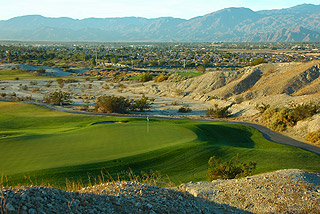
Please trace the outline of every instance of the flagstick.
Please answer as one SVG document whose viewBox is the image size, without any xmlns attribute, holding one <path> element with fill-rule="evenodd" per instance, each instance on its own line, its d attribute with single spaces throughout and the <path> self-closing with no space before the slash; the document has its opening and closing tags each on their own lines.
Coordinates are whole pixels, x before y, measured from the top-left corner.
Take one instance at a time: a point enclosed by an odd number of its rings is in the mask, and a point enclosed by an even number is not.
<svg viewBox="0 0 320 214">
<path fill-rule="evenodd" d="M 147 133 L 149 133 L 149 118 L 147 116 Z"/>
</svg>

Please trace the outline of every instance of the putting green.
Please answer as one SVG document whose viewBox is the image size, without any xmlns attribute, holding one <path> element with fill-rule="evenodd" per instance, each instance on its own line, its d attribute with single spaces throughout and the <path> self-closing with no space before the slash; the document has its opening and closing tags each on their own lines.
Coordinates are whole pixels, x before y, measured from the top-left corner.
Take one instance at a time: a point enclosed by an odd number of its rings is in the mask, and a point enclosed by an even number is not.
<svg viewBox="0 0 320 214">
<path fill-rule="evenodd" d="M 130 123 L 115 123 L 95 125 L 87 128 L 64 133 L 37 135 L 29 135 L 5 139 L 0 140 L 0 160 L 1 171 L 7 175 L 12 174 L 56 167 L 78 165 L 99 162 L 116 159 L 148 152 L 166 147 L 191 141 L 197 138 L 196 134 L 190 130 L 181 126 L 159 123 L 151 124 L 148 128 L 146 122 L 134 122 Z"/>
</svg>

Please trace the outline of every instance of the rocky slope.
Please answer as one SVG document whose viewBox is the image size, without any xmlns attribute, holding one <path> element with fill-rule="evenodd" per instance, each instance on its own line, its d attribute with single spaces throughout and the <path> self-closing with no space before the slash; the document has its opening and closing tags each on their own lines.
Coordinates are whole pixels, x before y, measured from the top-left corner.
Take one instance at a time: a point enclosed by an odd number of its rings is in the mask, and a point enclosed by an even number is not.
<svg viewBox="0 0 320 214">
<path fill-rule="evenodd" d="M 275 172 L 262 174 L 241 179 L 225 180 L 215 180 L 211 182 L 203 182 L 183 184 L 177 188 L 188 192 L 195 196 L 218 203 L 224 203 L 245 210 L 256 213 L 320 213 L 320 174 L 299 170 L 281 170 Z"/>
<path fill-rule="evenodd" d="M 176 188 L 172 189 L 161 188 L 134 182 L 120 182 L 106 183 L 84 188 L 78 191 L 65 191 L 49 187 L 40 187 L 0 188 L 0 213 L 27 213 L 31 214 L 36 213 L 253 213 L 320 213 L 320 178 L 319 174 L 298 170 L 280 170 L 280 171 L 253 176 L 241 179 L 221 180 L 215 180 L 212 182 L 203 182 L 183 184 Z"/>
</svg>

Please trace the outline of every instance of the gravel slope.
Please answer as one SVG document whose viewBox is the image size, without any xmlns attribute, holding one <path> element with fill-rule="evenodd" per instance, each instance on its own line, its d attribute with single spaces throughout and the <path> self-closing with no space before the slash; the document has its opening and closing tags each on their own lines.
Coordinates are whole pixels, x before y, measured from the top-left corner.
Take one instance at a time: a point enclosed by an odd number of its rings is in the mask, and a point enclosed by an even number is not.
<svg viewBox="0 0 320 214">
<path fill-rule="evenodd" d="M 211 182 L 203 182 L 182 184 L 177 189 L 188 192 L 195 196 L 203 198 L 218 203 L 224 203 L 245 210 L 256 213 L 320 213 L 320 174 L 296 169 L 291 169 L 289 170 L 282 170 L 270 173 L 267 173 L 240 179 L 222 180 L 215 180 Z"/>
<path fill-rule="evenodd" d="M 188 193 L 132 182 L 123 182 L 119 183 L 108 183 L 86 188 L 76 192 L 69 192 L 47 187 L 26 187 L 18 189 L 12 188 L 2 188 L 0 194 L 0 213 L 26 213 L 30 214 L 41 213 L 152 213 L 242 213 L 249 213 L 232 207 L 215 203 L 198 197 L 195 197 Z"/>
<path fill-rule="evenodd" d="M 294 169 L 284 170 L 252 176 L 240 179 L 220 180 L 216 180 L 212 182 L 203 182 L 183 184 L 173 189 L 161 188 L 135 182 L 128 182 L 106 183 L 94 186 L 84 188 L 78 191 L 70 192 L 48 187 L 36 187 L 6 188 L 2 187 L 0 193 L 0 213 L 26 213 L 30 214 L 37 213 L 320 213 L 320 174 Z"/>
</svg>

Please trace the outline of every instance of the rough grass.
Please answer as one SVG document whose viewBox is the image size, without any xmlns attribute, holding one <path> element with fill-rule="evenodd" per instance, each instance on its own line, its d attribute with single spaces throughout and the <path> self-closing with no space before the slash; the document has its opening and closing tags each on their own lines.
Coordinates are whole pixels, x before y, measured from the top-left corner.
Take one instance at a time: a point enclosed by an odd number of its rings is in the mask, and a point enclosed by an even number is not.
<svg viewBox="0 0 320 214">
<path fill-rule="evenodd" d="M 296 168 L 320 171 L 320 156 L 301 149 L 269 142 L 256 130 L 244 125 L 190 121 L 161 120 L 151 119 L 148 128 L 145 118 L 125 118 L 79 115 L 54 111 L 38 106 L 26 104 L 0 102 L 0 172 L 9 179 L 8 185 L 25 184 L 33 184 L 50 183 L 56 185 L 66 185 L 66 179 L 73 181 L 81 180 L 83 184 L 89 183 L 89 178 L 97 178 L 102 172 L 116 178 L 118 173 L 130 169 L 136 174 L 153 170 L 159 171 L 163 175 L 168 175 L 174 183 L 206 180 L 207 164 L 210 157 L 214 155 L 218 158 L 224 160 L 229 160 L 238 153 L 240 161 L 252 161 L 257 163 L 256 173 L 266 172 L 286 168 Z M 100 121 L 105 121 L 124 122 L 126 123 L 110 123 L 95 125 L 90 124 Z"/>
</svg>

